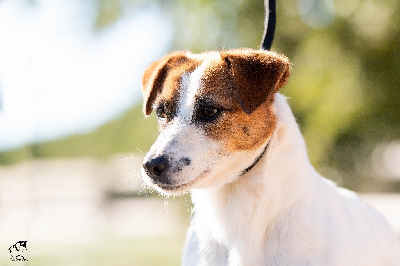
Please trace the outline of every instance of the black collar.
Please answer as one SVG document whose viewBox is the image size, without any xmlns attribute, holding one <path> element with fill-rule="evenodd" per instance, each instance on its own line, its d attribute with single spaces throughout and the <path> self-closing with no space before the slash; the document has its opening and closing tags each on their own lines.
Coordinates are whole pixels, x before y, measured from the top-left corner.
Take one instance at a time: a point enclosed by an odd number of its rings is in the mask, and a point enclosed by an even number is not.
<svg viewBox="0 0 400 266">
<path fill-rule="evenodd" d="M 241 176 L 245 174 L 251 170 L 260 160 L 265 153 L 269 145 L 269 140 L 265 147 L 261 153 L 254 161 L 250 166 L 243 170 L 241 174 L 238 176 Z"/>
</svg>

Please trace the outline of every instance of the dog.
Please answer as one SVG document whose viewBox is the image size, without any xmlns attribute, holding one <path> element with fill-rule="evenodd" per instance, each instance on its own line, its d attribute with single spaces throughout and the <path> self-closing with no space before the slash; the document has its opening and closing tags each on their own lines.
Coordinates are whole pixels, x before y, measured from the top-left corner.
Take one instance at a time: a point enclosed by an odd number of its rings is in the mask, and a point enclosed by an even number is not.
<svg viewBox="0 0 400 266">
<path fill-rule="evenodd" d="M 144 98 L 144 112 L 147 117 L 154 109 L 157 115 L 160 134 L 144 159 L 142 173 L 146 182 L 163 194 L 174 195 L 191 192 L 194 211 L 183 254 L 183 265 L 363 265 L 400 265 L 400 245 L 395 233 L 381 215 L 358 198 L 355 193 L 338 187 L 318 174 L 309 161 L 304 140 L 286 99 L 278 91 L 288 82 L 291 66 L 288 58 L 275 52 L 245 49 L 235 49 L 223 51 L 194 54 L 187 52 L 174 52 L 151 64 L 145 72 L 142 81 L 142 90 Z"/>
</svg>

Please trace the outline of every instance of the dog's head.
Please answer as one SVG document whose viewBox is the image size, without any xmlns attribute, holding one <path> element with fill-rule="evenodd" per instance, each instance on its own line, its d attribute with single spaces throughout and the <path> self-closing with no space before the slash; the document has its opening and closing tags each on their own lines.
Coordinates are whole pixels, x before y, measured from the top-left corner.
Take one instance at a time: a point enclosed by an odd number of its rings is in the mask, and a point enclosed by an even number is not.
<svg viewBox="0 0 400 266">
<path fill-rule="evenodd" d="M 207 188 L 219 186 L 230 182 L 242 174 L 254 161 L 263 149 L 275 129 L 276 121 L 274 106 L 274 95 L 287 81 L 290 70 L 289 60 L 285 57 L 269 51 L 258 51 L 241 49 L 218 52 L 209 52 L 197 55 L 184 52 L 171 53 L 150 65 L 144 74 L 142 88 L 144 99 L 144 113 L 148 116 L 155 109 L 158 119 L 160 135 L 146 156 L 143 165 L 145 179 L 158 190 L 167 194 L 179 194 L 194 188 Z"/>
</svg>

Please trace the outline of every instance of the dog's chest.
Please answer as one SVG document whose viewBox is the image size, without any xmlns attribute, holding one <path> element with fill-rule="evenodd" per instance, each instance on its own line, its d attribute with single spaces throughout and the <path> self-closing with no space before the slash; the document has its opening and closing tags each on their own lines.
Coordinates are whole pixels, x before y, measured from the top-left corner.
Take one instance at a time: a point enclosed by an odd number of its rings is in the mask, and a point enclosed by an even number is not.
<svg viewBox="0 0 400 266">
<path fill-rule="evenodd" d="M 265 247 L 264 238 L 264 233 L 266 226 L 266 217 L 259 211 L 261 202 L 259 197 L 257 201 L 251 198 L 247 199 L 243 198 L 244 193 L 240 196 L 235 195 L 231 190 L 232 195 L 207 195 L 200 193 L 195 193 L 192 196 L 194 203 L 195 213 L 193 221 L 200 244 L 200 246 L 212 243 L 219 248 L 214 248 L 215 252 L 219 253 L 218 257 L 224 256 L 229 264 L 226 265 L 259 265 L 264 259 L 262 255 Z"/>
</svg>

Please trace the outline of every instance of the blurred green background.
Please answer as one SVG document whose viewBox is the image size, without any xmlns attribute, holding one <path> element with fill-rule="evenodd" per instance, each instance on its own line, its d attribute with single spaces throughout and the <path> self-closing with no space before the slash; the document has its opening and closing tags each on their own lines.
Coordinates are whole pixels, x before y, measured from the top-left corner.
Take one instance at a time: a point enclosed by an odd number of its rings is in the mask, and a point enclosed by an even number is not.
<svg viewBox="0 0 400 266">
<path fill-rule="evenodd" d="M 360 191 L 381 190 L 400 191 L 398 179 L 400 174 L 374 155 L 374 151 L 383 156 L 393 146 L 398 147 L 400 132 L 400 26 L 400 2 L 393 0 L 320 0 L 281 0 L 277 2 L 278 20 L 273 50 L 288 56 L 293 64 L 292 75 L 288 84 L 281 92 L 290 98 L 290 103 L 306 140 L 311 160 L 319 171 L 346 187 Z M 262 1 L 223 0 L 201 1 L 93 0 L 96 16 L 93 22 L 93 31 L 100 31 L 118 20 L 124 12 L 124 8 L 145 9 L 156 4 L 173 24 L 173 41 L 166 51 L 181 50 L 190 50 L 194 52 L 242 47 L 258 49 L 263 30 L 264 10 Z M 87 134 L 75 135 L 42 143 L 35 143 L 0 154 L 0 165 L 13 164 L 25 159 L 72 156 L 88 156 L 103 157 L 118 153 L 134 152 L 136 148 L 146 151 L 157 136 L 154 119 L 143 119 L 140 105 L 135 105 L 114 120 Z M 140 84 L 134 84 L 135 89 L 140 90 Z M 400 154 L 396 152 L 398 164 Z M 304 11 L 306 5 L 312 5 Z"/>
<path fill-rule="evenodd" d="M 277 28 L 272 49 L 288 56 L 292 62 L 292 74 L 287 85 L 280 92 L 290 98 L 289 102 L 297 119 L 306 141 L 310 158 L 317 170 L 340 185 L 361 192 L 400 192 L 400 9 L 400 1 L 394 0 L 277 0 Z M 243 47 L 258 49 L 262 37 L 264 21 L 264 3 L 260 0 L 193 0 L 189 1 L 181 0 L 92 0 L 87 11 L 95 14 L 91 27 L 94 33 L 103 31 L 118 21 L 128 9 L 140 12 L 149 8 L 157 8 L 166 16 L 173 28 L 172 41 L 164 51 L 187 50 L 198 52 Z M 117 154 L 141 153 L 137 156 L 143 156 L 158 135 L 154 115 L 147 119 L 143 117 L 141 104 L 136 103 L 116 118 L 89 132 L 71 135 L 63 138 L 30 144 L 0 153 L 0 165 L 8 168 L 30 159 L 46 159 L 88 157 L 104 161 Z M 144 247 L 150 245 L 145 253 L 152 249 L 148 238 L 127 243 L 125 257 L 129 252 L 129 245 Z M 180 244 L 171 243 L 177 247 L 172 256 L 171 266 L 179 262 Z M 127 198 L 137 196 L 134 192 L 122 192 L 111 195 Z M 132 265 L 164 265 L 150 259 Z M 131 86 L 140 91 L 140 82 Z M 182 228 L 182 235 L 176 241 L 183 241 L 184 233 Z M 30 5 L 35 6 L 38 1 L 30 0 Z M 100 253 L 103 247 L 92 248 Z M 188 221 L 188 215 L 185 211 L 184 220 Z M 98 265 L 109 265 L 109 263 L 94 263 Z M 162 241 L 156 238 L 155 243 Z"/>
</svg>

